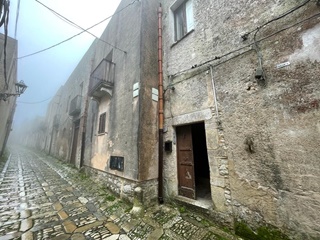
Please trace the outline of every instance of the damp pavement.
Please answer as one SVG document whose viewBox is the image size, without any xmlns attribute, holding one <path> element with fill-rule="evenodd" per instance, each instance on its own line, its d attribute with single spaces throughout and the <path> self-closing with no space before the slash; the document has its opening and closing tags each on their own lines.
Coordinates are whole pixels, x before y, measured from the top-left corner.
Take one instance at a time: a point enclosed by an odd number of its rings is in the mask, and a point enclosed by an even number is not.
<svg viewBox="0 0 320 240">
<path fill-rule="evenodd" d="M 137 218 L 129 214 L 132 206 L 111 194 L 98 183 L 94 182 L 76 169 L 67 164 L 45 154 L 25 149 L 14 149 L 8 158 L 0 161 L 0 240 L 18 239 L 27 240 L 49 239 L 54 240 L 80 240 L 89 239 L 124 240 L 142 240 L 146 239 L 155 240 L 182 240 L 186 239 L 197 240 L 231 240 L 240 239 L 228 232 L 220 229 L 211 222 L 199 214 L 187 211 L 184 208 L 166 204 L 162 205 L 157 205 L 147 209 L 143 217 Z"/>
</svg>

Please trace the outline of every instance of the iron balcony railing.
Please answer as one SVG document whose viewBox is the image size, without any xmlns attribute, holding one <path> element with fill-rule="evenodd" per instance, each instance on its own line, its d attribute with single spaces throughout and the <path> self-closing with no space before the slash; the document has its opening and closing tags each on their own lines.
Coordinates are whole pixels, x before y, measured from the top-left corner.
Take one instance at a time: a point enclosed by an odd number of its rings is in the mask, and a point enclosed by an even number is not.
<svg viewBox="0 0 320 240">
<path fill-rule="evenodd" d="M 113 87 L 115 75 L 115 64 L 105 59 L 103 59 L 97 67 L 92 73 L 90 77 L 90 79 L 89 94 L 94 97 L 102 97 L 106 92 L 110 94 L 111 95 Z"/>
</svg>

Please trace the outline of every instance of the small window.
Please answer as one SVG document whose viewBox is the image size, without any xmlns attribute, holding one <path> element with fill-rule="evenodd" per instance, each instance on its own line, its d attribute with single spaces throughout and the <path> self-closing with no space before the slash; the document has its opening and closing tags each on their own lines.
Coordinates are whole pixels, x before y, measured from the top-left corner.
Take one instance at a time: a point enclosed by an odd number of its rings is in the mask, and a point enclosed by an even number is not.
<svg viewBox="0 0 320 240">
<path fill-rule="evenodd" d="M 124 157 L 112 156 L 110 158 L 110 169 L 114 170 L 123 171 L 124 171 Z"/>
<path fill-rule="evenodd" d="M 184 2 L 175 10 L 174 9 L 174 14 L 175 34 L 175 41 L 177 41 L 184 37 L 184 36 L 194 28 L 193 9 L 193 5 L 192 0 L 188 0 Z"/>
<path fill-rule="evenodd" d="M 99 125 L 98 132 L 99 134 L 104 133 L 105 133 L 106 116 L 106 113 L 104 113 L 100 115 L 99 120 Z"/>
</svg>

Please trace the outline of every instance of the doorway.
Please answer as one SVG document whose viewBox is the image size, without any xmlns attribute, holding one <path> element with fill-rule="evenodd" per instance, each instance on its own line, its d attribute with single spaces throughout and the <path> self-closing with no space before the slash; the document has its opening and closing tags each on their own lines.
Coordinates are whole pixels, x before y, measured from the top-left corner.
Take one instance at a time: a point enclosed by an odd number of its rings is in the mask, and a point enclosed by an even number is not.
<svg viewBox="0 0 320 240">
<path fill-rule="evenodd" d="M 70 163 L 74 165 L 76 164 L 77 149 L 78 139 L 80 124 L 80 120 L 79 120 L 74 123 L 74 131 L 72 145 L 71 154 Z"/>
<path fill-rule="evenodd" d="M 207 150 L 206 143 L 206 138 L 204 122 L 196 123 L 196 124 L 180 126 L 176 128 L 177 138 L 177 151 L 178 173 L 178 187 L 179 195 L 193 199 L 204 199 L 211 198 L 210 183 L 210 172 L 209 167 Z"/>
</svg>

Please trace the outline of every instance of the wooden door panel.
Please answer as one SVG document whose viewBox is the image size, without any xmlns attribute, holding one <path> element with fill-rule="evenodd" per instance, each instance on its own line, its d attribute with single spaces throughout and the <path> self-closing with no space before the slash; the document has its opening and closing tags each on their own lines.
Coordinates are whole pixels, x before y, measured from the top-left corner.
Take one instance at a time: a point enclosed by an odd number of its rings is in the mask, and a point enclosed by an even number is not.
<svg viewBox="0 0 320 240">
<path fill-rule="evenodd" d="M 195 193 L 194 189 L 192 189 L 184 187 L 180 187 L 179 190 L 178 194 L 181 196 L 182 196 L 192 199 L 196 199 L 195 197 Z"/>
<path fill-rule="evenodd" d="M 189 165 L 183 165 L 181 166 L 180 167 L 180 172 L 179 177 L 180 185 L 188 188 L 193 189 L 194 185 L 194 179 L 193 166 Z"/>
<path fill-rule="evenodd" d="M 189 151 L 181 150 L 180 150 L 178 155 L 179 159 L 179 163 L 183 165 L 193 165 L 193 156 L 190 156 L 192 152 L 193 151 L 187 150 Z"/>
<path fill-rule="evenodd" d="M 178 161 L 177 159 L 178 165 L 178 181 L 179 195 L 181 195 L 190 198 L 195 199 L 195 189 L 194 166 L 193 152 L 192 143 L 192 135 L 191 126 L 183 126 L 181 127 L 177 127 L 177 155 Z"/>
</svg>

